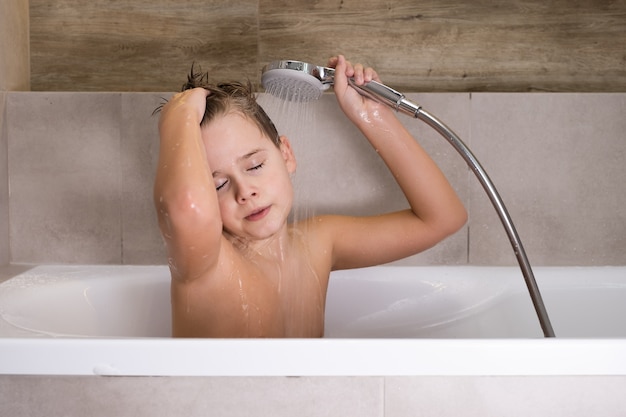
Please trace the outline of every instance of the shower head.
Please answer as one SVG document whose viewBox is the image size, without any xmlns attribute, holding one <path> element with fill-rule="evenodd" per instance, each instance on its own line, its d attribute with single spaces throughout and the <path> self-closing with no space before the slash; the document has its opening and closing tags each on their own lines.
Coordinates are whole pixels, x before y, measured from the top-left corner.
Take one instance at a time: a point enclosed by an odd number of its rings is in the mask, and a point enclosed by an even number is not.
<svg viewBox="0 0 626 417">
<path fill-rule="evenodd" d="M 334 81 L 334 69 L 315 65 L 300 61 L 284 60 L 271 62 L 263 70 L 261 81 L 266 91 L 275 96 L 290 101 L 300 101 L 304 102 L 318 99 L 324 91 L 330 87 Z"/>
<path fill-rule="evenodd" d="M 284 100 L 300 102 L 304 102 L 318 99 L 324 91 L 334 84 L 335 69 L 316 65 L 300 61 L 284 60 L 271 62 L 263 69 L 261 83 L 267 92 Z M 373 81 L 360 85 L 356 85 L 351 77 L 348 83 L 362 95 L 371 99 L 375 100 L 412 117 L 417 117 L 421 107 L 410 102 L 403 94 L 383 84 Z"/>
</svg>

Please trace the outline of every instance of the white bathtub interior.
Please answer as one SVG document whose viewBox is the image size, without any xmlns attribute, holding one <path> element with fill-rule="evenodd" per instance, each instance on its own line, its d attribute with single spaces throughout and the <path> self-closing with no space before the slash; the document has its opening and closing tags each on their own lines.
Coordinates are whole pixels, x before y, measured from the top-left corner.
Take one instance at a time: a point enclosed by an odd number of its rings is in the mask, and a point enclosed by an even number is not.
<svg viewBox="0 0 626 417">
<path fill-rule="evenodd" d="M 327 299 L 325 334 L 326 338 L 541 338 L 542 334 L 520 271 L 514 267 L 478 267 L 474 266 L 432 267 L 379 266 L 370 268 L 332 272 Z M 166 266 L 131 266 L 41 265 L 25 270 L 0 285 L 0 334 L 5 337 L 39 337 L 162 338 L 170 336 L 169 272 Z M 626 272 L 626 267 L 538 267 L 535 272 L 550 317 L 558 337 L 575 338 L 626 338 Z"/>
</svg>

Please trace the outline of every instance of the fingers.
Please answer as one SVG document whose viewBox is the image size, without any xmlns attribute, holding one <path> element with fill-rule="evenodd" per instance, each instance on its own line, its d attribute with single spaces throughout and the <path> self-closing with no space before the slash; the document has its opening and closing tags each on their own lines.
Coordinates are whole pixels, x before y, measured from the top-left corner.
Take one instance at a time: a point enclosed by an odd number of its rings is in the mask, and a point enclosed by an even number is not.
<svg viewBox="0 0 626 417">
<path fill-rule="evenodd" d="M 206 105 L 206 98 L 210 95 L 210 91 L 204 88 L 198 87 L 180 92 L 174 95 L 168 103 L 163 108 L 161 114 L 161 118 L 163 118 L 171 113 L 176 114 L 179 112 L 194 114 L 199 124 L 202 121 L 204 116 Z"/>
<path fill-rule="evenodd" d="M 353 76 L 354 80 L 357 85 L 361 85 L 369 82 L 373 80 L 380 81 L 377 72 L 373 68 L 369 67 L 365 67 L 361 64 L 354 64 L 354 72 Z"/>
<path fill-rule="evenodd" d="M 380 82 L 379 76 L 378 75 L 376 71 L 372 68 L 368 67 L 365 71 L 365 80 L 368 82 L 373 80 L 376 81 Z"/>
<path fill-rule="evenodd" d="M 183 93 L 189 93 L 187 94 L 193 97 L 193 96 L 197 96 L 205 99 L 211 94 L 210 90 L 207 89 L 202 87 L 196 87 L 190 90 L 187 90 Z"/>
<path fill-rule="evenodd" d="M 173 96 L 171 101 L 186 102 L 191 101 L 195 97 L 198 99 L 205 99 L 210 95 L 210 91 L 204 88 L 200 87 L 195 87 L 197 88 L 190 89 L 177 93 Z"/>
<path fill-rule="evenodd" d="M 344 56 L 339 55 L 330 58 L 328 61 L 328 66 L 335 69 L 337 74 L 338 71 L 348 77 L 352 77 L 354 81 L 357 85 L 362 85 L 373 80 L 380 81 L 378 74 L 372 67 L 365 67 L 359 63 L 353 65 L 350 61 L 346 60 Z"/>
</svg>

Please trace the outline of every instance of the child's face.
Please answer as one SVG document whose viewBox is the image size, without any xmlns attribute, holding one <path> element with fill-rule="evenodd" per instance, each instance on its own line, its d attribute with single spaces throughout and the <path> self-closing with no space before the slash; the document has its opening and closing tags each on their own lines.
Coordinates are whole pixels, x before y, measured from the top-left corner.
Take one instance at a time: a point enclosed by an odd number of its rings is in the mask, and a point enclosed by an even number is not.
<svg viewBox="0 0 626 417">
<path fill-rule="evenodd" d="M 292 205 L 293 191 L 289 174 L 295 172 L 296 163 L 288 140 L 283 137 L 280 149 L 276 147 L 272 141 L 263 134 L 256 124 L 237 113 L 230 113 L 214 120 L 202 129 L 202 136 L 217 192 L 223 227 L 230 234 L 246 239 L 256 240 L 267 239 L 282 229 L 285 224 Z"/>
</svg>

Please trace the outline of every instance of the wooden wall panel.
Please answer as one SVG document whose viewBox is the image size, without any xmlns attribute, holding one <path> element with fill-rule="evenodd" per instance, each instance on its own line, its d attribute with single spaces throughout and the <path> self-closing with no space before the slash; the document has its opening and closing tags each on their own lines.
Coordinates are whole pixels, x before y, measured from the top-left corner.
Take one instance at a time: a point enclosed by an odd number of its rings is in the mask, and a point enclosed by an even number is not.
<svg viewBox="0 0 626 417">
<path fill-rule="evenodd" d="M 257 83 L 262 66 L 273 59 L 298 59 L 324 64 L 329 55 L 340 52 L 353 59 L 376 67 L 386 83 L 404 91 L 626 91 L 626 0 L 473 0 L 318 0 L 177 1 L 173 0 L 30 0 L 31 24 L 31 81 L 33 90 L 142 91 L 177 90 L 193 60 L 213 74 L 216 80 L 249 78 Z"/>
<path fill-rule="evenodd" d="M 175 0 L 30 0 L 31 41 L 31 81 L 33 90 L 88 91 L 179 91 L 194 60 L 218 79 L 248 77 L 257 79 L 258 0 L 196 0 L 180 2 Z"/>
</svg>

